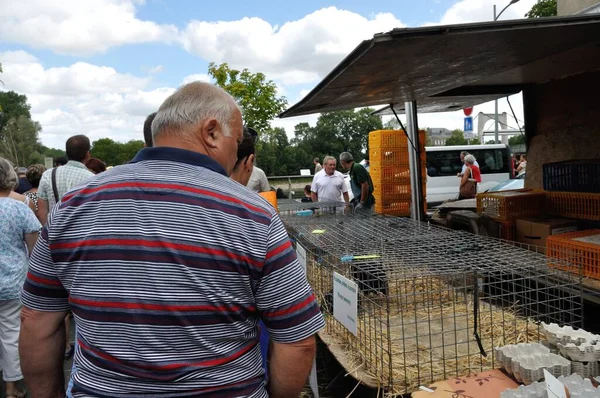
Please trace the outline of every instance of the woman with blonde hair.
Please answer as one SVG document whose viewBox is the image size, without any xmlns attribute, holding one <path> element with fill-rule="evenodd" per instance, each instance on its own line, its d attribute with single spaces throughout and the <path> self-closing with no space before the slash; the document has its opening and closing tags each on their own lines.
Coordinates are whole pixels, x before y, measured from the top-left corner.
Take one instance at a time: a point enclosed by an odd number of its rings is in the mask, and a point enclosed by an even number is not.
<svg viewBox="0 0 600 398">
<path fill-rule="evenodd" d="M 16 382 L 23 378 L 19 362 L 18 343 L 20 327 L 20 291 L 26 276 L 29 255 L 33 249 L 41 226 L 34 214 L 23 201 L 12 199 L 11 194 L 19 182 L 11 163 L 4 158 L 0 158 L 0 353 L 0 366 L 6 386 L 5 397 L 10 398 L 22 398 L 27 395 L 26 391 L 18 389 Z"/>
</svg>

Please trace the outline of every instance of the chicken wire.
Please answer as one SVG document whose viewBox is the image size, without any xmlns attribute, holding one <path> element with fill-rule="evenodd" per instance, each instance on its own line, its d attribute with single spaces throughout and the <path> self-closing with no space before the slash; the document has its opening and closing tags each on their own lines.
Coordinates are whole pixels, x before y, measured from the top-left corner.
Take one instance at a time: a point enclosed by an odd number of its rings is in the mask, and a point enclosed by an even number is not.
<svg viewBox="0 0 600 398">
<path fill-rule="evenodd" d="M 541 340 L 540 321 L 551 322 L 578 327 L 582 326 L 582 303 L 581 280 L 579 276 L 548 267 L 544 256 L 504 241 L 475 235 L 462 231 L 454 231 L 407 219 L 383 216 L 370 217 L 345 215 L 344 204 L 300 204 L 288 203 L 280 207 L 280 214 L 295 244 L 303 247 L 306 252 L 307 275 L 326 318 L 326 332 L 344 346 L 352 363 L 345 364 L 349 369 L 359 368 L 380 386 L 395 394 L 410 393 L 421 385 L 498 367 L 493 350 L 496 346 Z M 357 283 L 358 291 L 357 335 L 353 334 L 333 317 L 333 276 L 335 272 Z"/>
</svg>

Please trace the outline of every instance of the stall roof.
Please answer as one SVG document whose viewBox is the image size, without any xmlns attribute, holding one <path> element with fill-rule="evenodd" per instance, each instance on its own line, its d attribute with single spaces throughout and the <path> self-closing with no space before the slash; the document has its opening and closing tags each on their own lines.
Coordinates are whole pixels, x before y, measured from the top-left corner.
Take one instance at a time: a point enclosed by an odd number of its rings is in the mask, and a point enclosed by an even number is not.
<svg viewBox="0 0 600 398">
<path fill-rule="evenodd" d="M 420 112 L 448 111 L 474 105 L 515 93 L 528 84 L 537 84 L 593 70 L 600 69 L 600 13 L 591 15 L 505 21 L 467 24 L 395 29 L 387 33 L 375 35 L 373 39 L 363 42 L 351 53 L 302 100 L 282 113 L 279 117 L 290 117 L 328 111 L 368 106 L 398 104 L 401 109 L 407 101 L 416 101 Z"/>
</svg>

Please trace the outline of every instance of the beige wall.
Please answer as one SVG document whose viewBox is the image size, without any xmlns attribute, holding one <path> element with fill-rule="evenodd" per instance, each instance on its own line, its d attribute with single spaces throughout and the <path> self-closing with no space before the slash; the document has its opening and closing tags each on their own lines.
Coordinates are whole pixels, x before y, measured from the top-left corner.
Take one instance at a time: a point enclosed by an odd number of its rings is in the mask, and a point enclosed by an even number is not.
<svg viewBox="0 0 600 398">
<path fill-rule="evenodd" d="M 530 188 L 543 188 L 542 165 L 546 163 L 576 159 L 600 158 L 600 72 L 592 72 L 536 86 L 524 98 L 524 106 L 537 108 L 531 121 L 537 132 L 531 139 L 528 151 L 528 160 L 525 187 Z M 526 126 L 530 123 L 526 118 Z"/>
<path fill-rule="evenodd" d="M 598 0 L 557 0 L 557 10 L 558 16 L 562 16 L 571 15 L 586 8 L 596 4 L 600 1 Z"/>
</svg>

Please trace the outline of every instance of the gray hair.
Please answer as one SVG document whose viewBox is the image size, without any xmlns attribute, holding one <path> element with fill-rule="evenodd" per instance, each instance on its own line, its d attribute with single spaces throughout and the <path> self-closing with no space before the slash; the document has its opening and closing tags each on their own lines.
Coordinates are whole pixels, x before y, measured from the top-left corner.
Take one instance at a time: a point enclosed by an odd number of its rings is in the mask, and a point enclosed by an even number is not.
<svg viewBox="0 0 600 398">
<path fill-rule="evenodd" d="M 12 164 L 7 160 L 0 157 L 0 190 L 4 191 L 7 190 L 13 191 L 18 185 L 18 177 L 14 169 Z"/>
<path fill-rule="evenodd" d="M 469 155 L 469 152 L 465 151 L 461 151 L 460 154 L 461 155 L 464 157 L 465 156 Z"/>
<path fill-rule="evenodd" d="M 230 124 L 236 110 L 241 112 L 240 108 L 234 98 L 223 89 L 209 83 L 199 82 L 193 82 L 179 88 L 162 103 L 152 123 L 152 135 L 153 141 L 164 131 L 171 128 L 175 130 L 175 134 L 184 134 L 186 128 L 197 124 L 208 118 L 215 118 L 219 123 L 225 136 L 231 136 Z"/>
<path fill-rule="evenodd" d="M 353 162 L 354 160 L 354 159 L 351 153 L 347 152 L 342 152 L 340 155 L 340 161 L 345 162 Z"/>
<path fill-rule="evenodd" d="M 331 156 L 325 156 L 323 160 L 323 165 L 327 164 L 328 162 L 332 160 L 337 164 L 337 161 L 335 157 Z"/>
<path fill-rule="evenodd" d="M 469 154 L 464 157 L 464 161 L 465 163 L 474 164 L 476 160 L 474 156 L 470 154 Z"/>
</svg>

